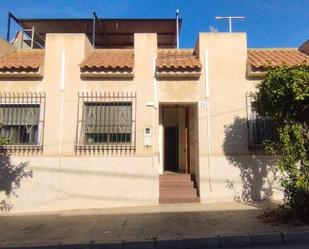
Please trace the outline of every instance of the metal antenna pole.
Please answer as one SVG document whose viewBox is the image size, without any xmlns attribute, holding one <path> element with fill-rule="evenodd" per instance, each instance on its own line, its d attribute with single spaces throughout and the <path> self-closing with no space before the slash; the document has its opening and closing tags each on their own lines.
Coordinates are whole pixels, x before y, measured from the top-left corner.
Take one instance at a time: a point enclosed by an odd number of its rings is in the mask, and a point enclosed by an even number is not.
<svg viewBox="0 0 309 249">
<path fill-rule="evenodd" d="M 179 48 L 179 11 L 177 8 L 176 13 L 176 46 L 178 50 Z"/>
<path fill-rule="evenodd" d="M 238 20 L 242 20 L 246 18 L 243 16 L 217 16 L 214 18 L 218 20 L 221 19 L 228 19 L 229 25 L 229 31 L 231 34 L 232 30 L 232 20 L 236 19 Z"/>
<path fill-rule="evenodd" d="M 7 42 L 11 41 L 10 40 L 10 35 L 11 21 L 11 14 L 9 11 L 8 13 L 7 28 L 7 35 L 6 39 L 7 37 Z"/>
<path fill-rule="evenodd" d="M 92 44 L 95 49 L 95 39 L 96 25 L 96 19 L 98 19 L 98 18 L 95 11 L 93 11 L 93 23 L 92 38 Z"/>
<path fill-rule="evenodd" d="M 229 17 L 229 31 L 231 34 L 232 30 L 232 19 L 233 18 Z"/>
</svg>

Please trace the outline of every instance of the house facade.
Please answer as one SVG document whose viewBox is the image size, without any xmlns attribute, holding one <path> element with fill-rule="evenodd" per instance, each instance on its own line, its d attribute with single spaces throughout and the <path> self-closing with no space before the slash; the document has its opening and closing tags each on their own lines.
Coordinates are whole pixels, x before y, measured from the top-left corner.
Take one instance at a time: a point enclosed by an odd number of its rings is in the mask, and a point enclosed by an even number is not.
<svg viewBox="0 0 309 249">
<path fill-rule="evenodd" d="M 176 49 L 176 19 L 131 20 L 115 19 L 98 22 L 93 33 L 90 19 L 40 19 L 17 19 L 24 31 L 19 33 L 12 44 L 0 39 L 0 106 L 1 136 L 9 137 L 9 144 L 4 146 L 11 164 L 27 163 L 27 168 L 33 172 L 32 177 L 22 179 L 21 186 L 16 190 L 17 196 L 11 196 L 12 211 L 38 211 L 144 205 L 155 205 L 161 203 L 195 202 L 206 203 L 220 201 L 243 200 L 282 199 L 282 195 L 271 167 L 275 159 L 266 155 L 261 148 L 261 138 L 272 131 L 266 123 L 258 127 L 256 114 L 252 111 L 250 94 L 263 77 L 267 66 L 293 65 L 309 62 L 308 42 L 298 49 L 247 49 L 246 33 L 200 33 L 193 49 Z"/>
</svg>

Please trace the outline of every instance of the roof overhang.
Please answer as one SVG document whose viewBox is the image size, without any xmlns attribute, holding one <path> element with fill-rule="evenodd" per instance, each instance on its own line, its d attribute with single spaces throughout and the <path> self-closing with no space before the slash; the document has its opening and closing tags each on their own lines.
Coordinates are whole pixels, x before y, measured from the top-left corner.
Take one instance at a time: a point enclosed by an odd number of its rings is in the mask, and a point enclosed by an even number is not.
<svg viewBox="0 0 309 249">
<path fill-rule="evenodd" d="M 32 70 L 28 72 L 26 70 L 6 71 L 0 71 L 0 79 L 19 78 L 43 78 L 44 72 L 43 67 L 41 66 L 35 70 Z"/>
<path fill-rule="evenodd" d="M 134 77 L 134 71 L 130 72 L 116 72 L 118 73 L 110 72 L 97 72 L 93 73 L 89 72 L 82 72 L 81 75 L 82 79 L 117 79 L 132 80 Z"/>
<path fill-rule="evenodd" d="M 102 19 L 100 18 L 95 20 L 95 44 L 97 48 L 103 47 L 108 48 L 113 48 L 117 47 L 121 48 L 126 47 L 132 47 L 134 43 L 134 33 L 157 33 L 158 37 L 158 46 L 164 48 L 172 48 L 176 47 L 176 19 Z M 44 41 L 47 33 L 85 33 L 92 42 L 93 34 L 93 18 L 77 19 L 32 19 L 16 18 L 16 22 L 24 29 L 31 29 L 34 27 L 35 32 L 41 36 Z M 179 31 L 183 20 L 179 19 Z"/>
</svg>

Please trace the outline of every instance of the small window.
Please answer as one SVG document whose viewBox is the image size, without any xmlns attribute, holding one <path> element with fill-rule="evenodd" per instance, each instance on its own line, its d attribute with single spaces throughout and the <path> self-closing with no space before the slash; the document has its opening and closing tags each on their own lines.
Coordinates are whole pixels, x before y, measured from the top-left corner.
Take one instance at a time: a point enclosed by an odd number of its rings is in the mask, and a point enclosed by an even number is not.
<svg viewBox="0 0 309 249">
<path fill-rule="evenodd" d="M 1 126 L 0 131 L 0 136 L 4 138 L 8 139 L 8 144 L 2 147 L 11 151 L 30 150 L 28 149 L 42 150 L 43 142 L 43 129 L 44 119 L 43 121 L 44 114 L 43 101 L 45 104 L 45 95 L 39 94 L 40 95 L 32 94 L 24 94 L 18 95 L 2 94 L 0 97 L 0 122 Z"/>
<path fill-rule="evenodd" d="M 259 117 L 259 116 L 253 106 L 253 99 L 249 94 L 247 97 L 247 109 L 248 137 L 248 141 L 249 149 L 256 150 L 263 150 L 263 143 L 266 139 L 271 141 L 275 139 L 277 134 L 276 131 L 275 127 L 274 122 L 270 119 Z"/>
<path fill-rule="evenodd" d="M 85 149 L 116 150 L 135 150 L 135 118 L 134 120 L 135 112 L 134 110 L 135 106 L 135 95 L 123 94 L 118 95 L 112 94 L 107 95 L 101 94 L 94 95 L 88 94 L 79 95 L 79 107 L 81 106 L 82 111 L 79 111 L 79 118 L 77 128 L 76 149 L 81 150 Z"/>
</svg>

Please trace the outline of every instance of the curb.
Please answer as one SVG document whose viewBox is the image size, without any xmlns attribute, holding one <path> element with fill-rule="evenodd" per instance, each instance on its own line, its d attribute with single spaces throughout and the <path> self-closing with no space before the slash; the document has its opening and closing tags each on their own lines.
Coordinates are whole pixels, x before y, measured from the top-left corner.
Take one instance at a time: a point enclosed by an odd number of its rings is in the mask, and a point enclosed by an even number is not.
<svg viewBox="0 0 309 249">
<path fill-rule="evenodd" d="M 18 246 L 2 247 L 0 244 L 0 249 L 20 249 L 24 248 L 33 249 L 106 249 L 178 249 L 198 249 L 213 248 L 236 247 L 241 247 L 245 246 L 250 247 L 272 245 L 281 245 L 285 244 L 289 245 L 298 244 L 309 244 L 309 231 L 294 231 L 292 232 L 279 232 L 259 234 L 247 235 L 222 236 L 199 238 L 187 238 L 167 240 L 154 239 L 150 240 L 131 242 L 122 241 L 107 243 L 97 243 L 93 242 L 86 244 L 71 244 L 66 245 L 62 244 L 48 245 L 38 245 Z"/>
</svg>

